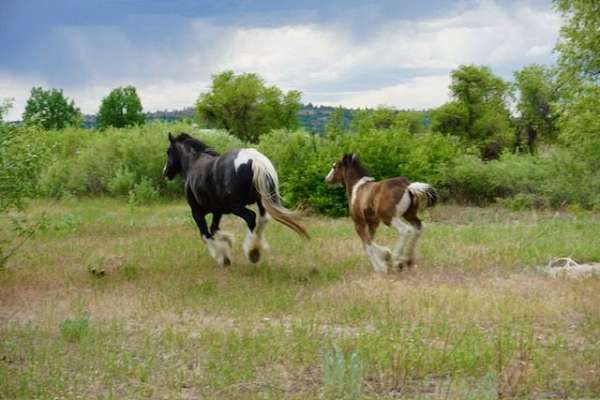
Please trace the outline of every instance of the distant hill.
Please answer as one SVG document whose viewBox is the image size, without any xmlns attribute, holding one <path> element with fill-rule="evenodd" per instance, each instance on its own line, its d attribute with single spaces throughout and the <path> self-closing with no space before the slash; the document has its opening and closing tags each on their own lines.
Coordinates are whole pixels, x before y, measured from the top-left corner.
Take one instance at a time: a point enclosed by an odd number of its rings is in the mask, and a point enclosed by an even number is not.
<svg viewBox="0 0 600 400">
<path fill-rule="evenodd" d="M 318 134 L 323 134 L 328 120 L 335 107 L 327 106 L 315 106 L 311 103 L 302 106 L 298 114 L 298 118 L 300 126 L 310 132 Z M 189 107 L 181 110 L 164 110 L 145 113 L 146 117 L 146 121 L 157 121 L 171 122 L 186 119 L 193 119 L 195 112 L 195 107 Z M 95 115 L 84 115 L 84 127 L 90 129 L 95 128 Z M 355 110 L 351 109 L 344 109 L 344 123 L 347 127 L 351 120 Z"/>
<path fill-rule="evenodd" d="M 298 118 L 300 126 L 313 133 L 324 134 L 326 126 L 331 114 L 336 108 L 331 106 L 314 106 L 311 102 L 306 105 L 304 105 L 298 114 Z M 344 126 L 348 127 L 356 110 L 352 109 L 343 108 L 344 112 Z"/>
</svg>

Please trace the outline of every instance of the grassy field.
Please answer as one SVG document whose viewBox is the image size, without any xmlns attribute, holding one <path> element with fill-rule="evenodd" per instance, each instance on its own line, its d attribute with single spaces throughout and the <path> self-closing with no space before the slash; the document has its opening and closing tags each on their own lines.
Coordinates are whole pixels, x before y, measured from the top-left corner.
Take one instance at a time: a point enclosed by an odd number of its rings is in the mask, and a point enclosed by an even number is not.
<svg viewBox="0 0 600 400">
<path fill-rule="evenodd" d="M 138 207 L 114 200 L 72 200 L 32 206 L 35 213 L 48 212 L 48 226 L 22 249 L 0 273 L 0 398 L 88 399 L 311 398 L 493 399 L 498 398 L 600 398 L 600 280 L 593 278 L 582 280 L 552 279 L 536 268 L 555 256 L 570 256 L 579 261 L 600 261 L 600 215 L 591 213 L 513 212 L 504 209 L 439 206 L 425 215 L 426 229 L 418 246 L 419 266 L 413 270 L 381 276 L 373 274 L 349 220 L 311 217 L 305 221 L 314 239 L 308 243 L 274 222 L 266 230 L 272 251 L 256 266 L 244 260 L 241 245 L 245 231 L 241 220 L 226 216 L 223 227 L 236 236 L 234 265 L 226 270 L 216 266 L 201 242 L 185 203 Z M 380 241 L 389 245 L 396 239 L 393 231 L 384 227 L 379 232 Z M 107 270 L 103 277 L 89 273 L 92 268 Z"/>
</svg>

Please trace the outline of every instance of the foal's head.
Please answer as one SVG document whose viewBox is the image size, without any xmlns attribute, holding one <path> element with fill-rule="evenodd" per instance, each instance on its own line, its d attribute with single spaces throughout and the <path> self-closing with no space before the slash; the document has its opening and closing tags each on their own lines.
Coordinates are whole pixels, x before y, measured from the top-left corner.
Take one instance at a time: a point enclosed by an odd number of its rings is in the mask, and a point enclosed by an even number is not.
<svg viewBox="0 0 600 400">
<path fill-rule="evenodd" d="M 167 160 L 163 170 L 163 175 L 172 180 L 183 171 L 183 157 L 190 157 L 195 158 L 202 154 L 208 154 L 214 156 L 219 155 L 214 150 L 210 149 L 207 145 L 185 133 L 181 133 L 175 137 L 170 133 L 168 134 L 169 142 L 169 146 L 167 150 Z"/>
<path fill-rule="evenodd" d="M 339 160 L 332 164 L 332 168 L 324 180 L 329 184 L 334 185 L 342 185 L 350 178 L 359 178 L 368 175 L 367 171 L 354 153 L 350 154 L 347 153 Z"/>
</svg>

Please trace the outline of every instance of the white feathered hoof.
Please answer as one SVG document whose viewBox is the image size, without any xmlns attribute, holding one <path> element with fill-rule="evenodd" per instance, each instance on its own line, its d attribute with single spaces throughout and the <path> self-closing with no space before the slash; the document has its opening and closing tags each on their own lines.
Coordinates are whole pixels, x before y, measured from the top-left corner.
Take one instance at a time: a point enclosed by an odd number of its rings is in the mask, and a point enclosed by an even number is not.
<svg viewBox="0 0 600 400">
<path fill-rule="evenodd" d="M 243 246 L 244 253 L 248 260 L 253 263 L 260 261 L 261 255 L 262 252 L 268 250 L 268 245 L 264 239 L 260 235 L 256 235 L 254 232 L 249 232 L 246 237 Z"/>
<path fill-rule="evenodd" d="M 232 239 L 230 235 L 226 233 L 222 232 L 218 232 L 212 237 L 214 238 L 205 239 L 210 255 L 216 260 L 219 265 L 223 267 L 227 267 L 231 265 L 231 247 Z"/>
<path fill-rule="evenodd" d="M 256 263 L 261 260 L 260 259 L 261 255 L 260 254 L 260 250 L 257 248 L 255 248 L 250 250 L 247 256 L 250 262 L 255 263 Z"/>
<path fill-rule="evenodd" d="M 379 273 L 387 273 L 389 268 L 392 264 L 392 254 L 390 250 L 382 246 L 379 246 L 373 243 L 366 246 L 366 251 L 370 261 L 375 271 Z"/>
</svg>

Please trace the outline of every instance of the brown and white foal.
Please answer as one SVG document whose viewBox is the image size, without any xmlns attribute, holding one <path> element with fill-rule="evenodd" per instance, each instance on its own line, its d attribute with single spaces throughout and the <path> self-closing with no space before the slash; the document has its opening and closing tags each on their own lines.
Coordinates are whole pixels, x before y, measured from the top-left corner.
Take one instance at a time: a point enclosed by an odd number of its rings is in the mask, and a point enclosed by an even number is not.
<svg viewBox="0 0 600 400">
<path fill-rule="evenodd" d="M 368 173 L 354 154 L 345 154 L 342 159 L 334 163 L 332 168 L 325 179 L 326 183 L 344 185 L 347 192 L 350 217 L 354 220 L 356 230 L 362 241 L 370 261 L 376 272 L 387 272 L 390 266 L 401 268 L 414 265 L 414 251 L 416 243 L 422 231 L 422 224 L 416 213 L 420 210 L 435 205 L 437 198 L 437 193 L 431 185 L 417 182 L 411 183 L 404 177 L 396 177 L 377 182 Z M 375 243 L 374 238 L 376 230 L 381 221 L 388 226 L 392 226 L 399 231 L 400 237 L 392 251 Z"/>
</svg>

